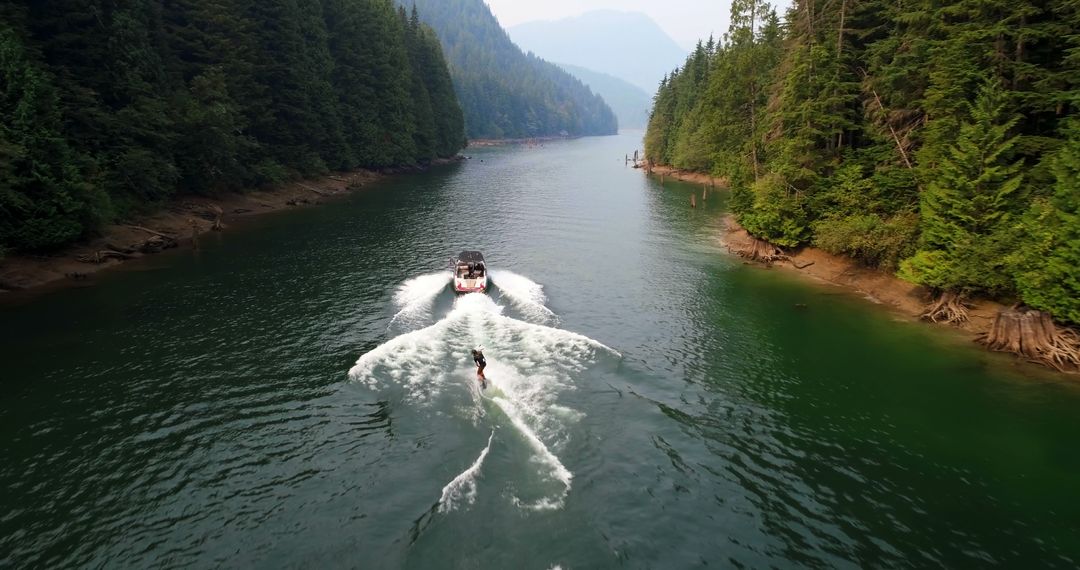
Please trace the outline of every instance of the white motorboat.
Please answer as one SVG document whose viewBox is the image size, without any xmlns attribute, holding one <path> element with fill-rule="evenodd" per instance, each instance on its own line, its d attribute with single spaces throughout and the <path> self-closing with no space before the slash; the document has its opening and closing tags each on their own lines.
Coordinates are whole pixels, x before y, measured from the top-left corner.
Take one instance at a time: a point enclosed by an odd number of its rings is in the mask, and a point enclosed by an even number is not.
<svg viewBox="0 0 1080 570">
<path fill-rule="evenodd" d="M 455 292 L 460 293 L 485 292 L 488 286 L 488 271 L 482 254 L 478 251 L 462 251 L 457 257 L 452 260 L 452 267 Z"/>
</svg>

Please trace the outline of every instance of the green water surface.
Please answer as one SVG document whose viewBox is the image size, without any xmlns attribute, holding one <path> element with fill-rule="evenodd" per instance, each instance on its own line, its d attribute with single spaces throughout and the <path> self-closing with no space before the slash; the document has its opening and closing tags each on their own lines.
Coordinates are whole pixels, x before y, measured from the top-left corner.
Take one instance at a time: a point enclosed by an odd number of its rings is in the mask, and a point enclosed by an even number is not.
<svg viewBox="0 0 1080 570">
<path fill-rule="evenodd" d="M 671 182 L 664 188 L 622 162 L 640 143 L 640 132 L 621 136 L 471 150 L 471 160 L 423 174 L 398 176 L 331 204 L 264 217 L 203 242 L 201 250 L 169 253 L 95 278 L 93 285 L 0 304 L 0 568 L 651 568 L 1076 567 L 1080 562 L 1080 393 L 1075 382 L 1036 371 L 928 326 L 904 321 L 856 296 L 741 263 L 718 245 L 725 195 L 719 192 L 701 202 L 701 187 Z M 494 275 L 488 298 L 457 298 L 438 281 L 449 257 L 464 248 L 484 251 Z M 482 393 L 475 387 L 467 349 L 484 343 L 494 388 Z"/>
</svg>

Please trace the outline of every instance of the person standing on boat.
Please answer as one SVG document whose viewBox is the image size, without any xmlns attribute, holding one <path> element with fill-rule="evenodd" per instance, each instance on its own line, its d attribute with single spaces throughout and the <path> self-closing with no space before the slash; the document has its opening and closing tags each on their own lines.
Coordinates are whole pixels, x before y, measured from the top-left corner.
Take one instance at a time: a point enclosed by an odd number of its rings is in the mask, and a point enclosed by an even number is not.
<svg viewBox="0 0 1080 570">
<path fill-rule="evenodd" d="M 480 380 L 482 384 L 486 378 L 484 374 L 484 370 L 486 366 L 486 360 L 483 353 L 483 346 L 478 346 L 472 350 L 472 354 L 474 361 L 477 366 L 477 375 L 479 382 Z"/>
</svg>

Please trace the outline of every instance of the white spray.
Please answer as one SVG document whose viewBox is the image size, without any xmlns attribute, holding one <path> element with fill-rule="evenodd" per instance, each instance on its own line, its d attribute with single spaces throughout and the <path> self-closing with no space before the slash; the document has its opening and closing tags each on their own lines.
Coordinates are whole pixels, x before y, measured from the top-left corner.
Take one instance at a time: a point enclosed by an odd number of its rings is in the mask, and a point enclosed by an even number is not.
<svg viewBox="0 0 1080 570">
<path fill-rule="evenodd" d="M 443 487 L 441 497 L 439 501 L 439 512 L 448 512 L 454 510 L 463 499 L 470 505 L 474 503 L 477 493 L 477 480 L 483 462 L 490 450 L 494 432 L 493 430 L 486 445 L 472 465 Z"/>
<path fill-rule="evenodd" d="M 582 416 L 579 412 L 557 405 L 558 394 L 574 388 L 573 377 L 594 361 L 599 351 L 615 352 L 601 343 L 582 335 L 548 326 L 516 320 L 502 314 L 503 309 L 484 293 L 459 296 L 450 312 L 435 324 L 396 337 L 361 356 L 349 373 L 352 378 L 376 390 L 395 386 L 405 389 L 405 402 L 421 406 L 428 406 L 445 390 L 475 389 L 467 386 L 474 381 L 465 363 L 471 347 L 482 344 L 489 362 L 486 372 L 492 387 L 502 393 L 492 399 L 529 446 L 538 469 L 536 475 L 559 489 L 536 501 L 513 500 L 519 507 L 538 510 L 562 508 L 574 477 L 550 447 L 569 438 L 568 426 Z M 491 437 L 475 463 L 443 488 L 440 511 L 450 510 L 463 501 L 471 505 L 475 499 L 477 478 L 492 441 Z M 406 283 L 399 291 L 400 304 L 407 308 L 426 303 L 428 308 L 442 289 L 436 290 L 433 276 L 422 276 Z M 510 282 L 523 286 L 503 289 L 505 280 L 497 285 L 504 291 L 513 290 L 529 303 L 541 303 L 543 298 L 539 286 L 530 289 L 527 278 L 516 281 L 511 277 Z M 496 279 L 507 279 L 505 273 Z"/>
</svg>

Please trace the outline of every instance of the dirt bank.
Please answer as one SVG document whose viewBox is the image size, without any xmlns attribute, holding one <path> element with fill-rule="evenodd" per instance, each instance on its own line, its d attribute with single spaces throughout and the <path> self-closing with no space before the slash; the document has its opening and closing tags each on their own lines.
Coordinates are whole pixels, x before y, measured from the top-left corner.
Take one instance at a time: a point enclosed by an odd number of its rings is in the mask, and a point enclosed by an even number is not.
<svg viewBox="0 0 1080 570">
<path fill-rule="evenodd" d="M 174 247 L 197 247 L 199 235 L 209 231 L 225 230 L 253 216 L 327 202 L 356 191 L 389 174 L 421 170 L 417 168 L 401 168 L 383 172 L 361 171 L 335 174 L 320 178 L 288 183 L 271 188 L 210 198 L 195 196 L 178 197 L 156 212 L 104 228 L 101 236 L 87 243 L 77 244 L 48 256 L 12 255 L 0 261 L 0 299 L 16 296 L 21 298 L 35 292 L 90 281 L 94 273 Z M 437 160 L 432 166 L 456 162 L 459 158 Z"/>
<path fill-rule="evenodd" d="M 651 173 L 654 178 L 671 178 L 677 180 L 699 184 L 723 187 L 727 187 L 728 183 L 727 179 L 723 177 L 715 177 L 707 174 L 676 169 L 668 166 L 663 166 L 653 165 L 651 169 L 647 166 L 643 167 L 646 171 Z"/>
<path fill-rule="evenodd" d="M 213 230 L 215 223 L 220 219 L 219 227 L 224 230 L 248 217 L 322 202 L 358 189 L 380 177 L 378 173 L 362 171 L 281 185 L 277 187 L 240 194 L 228 194 L 214 198 L 191 196 L 178 197 L 156 212 L 103 228 L 102 236 L 87 243 L 77 244 L 48 256 L 15 255 L 5 258 L 0 264 L 0 291 L 22 291 L 41 288 L 45 285 L 56 286 L 89 280 L 94 273 L 174 247 L 191 247 L 197 243 L 198 235 Z"/>
<path fill-rule="evenodd" d="M 372 182 L 388 175 L 422 171 L 430 167 L 454 163 L 464 159 L 459 155 L 453 158 L 436 160 L 429 166 L 412 166 L 385 168 L 381 172 L 361 171 L 334 174 L 320 178 L 290 182 L 277 187 L 205 198 L 193 195 L 179 196 L 156 212 L 106 227 L 100 237 L 88 243 L 76 244 L 47 256 L 12 255 L 0 260 L 0 299 L 23 298 L 39 291 L 92 281 L 94 273 L 176 247 L 199 247 L 199 235 L 209 231 L 220 231 L 239 224 L 246 218 L 329 201 L 363 188 Z"/>
<path fill-rule="evenodd" d="M 891 308 L 898 314 L 916 321 L 932 299 L 930 293 L 924 288 L 904 281 L 890 273 L 862 266 L 850 258 L 831 254 L 815 248 L 805 247 L 787 252 L 792 262 L 777 262 L 769 266 L 782 271 L 797 273 L 813 280 L 842 287 L 856 292 L 874 302 Z M 969 311 L 970 320 L 958 327 L 950 327 L 968 334 L 972 337 L 989 331 L 998 312 L 1006 307 L 1001 304 L 985 300 L 974 300 Z M 725 219 L 726 230 L 720 238 L 722 245 L 733 251 L 748 248 L 753 238 L 729 214 Z"/>
</svg>

